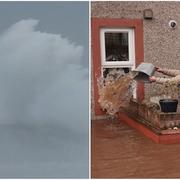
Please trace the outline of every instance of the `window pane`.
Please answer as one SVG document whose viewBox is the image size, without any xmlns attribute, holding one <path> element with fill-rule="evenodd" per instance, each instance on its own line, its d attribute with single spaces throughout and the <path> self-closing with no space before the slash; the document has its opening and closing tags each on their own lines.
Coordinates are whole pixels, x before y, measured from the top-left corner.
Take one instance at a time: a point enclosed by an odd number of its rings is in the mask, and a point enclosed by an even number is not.
<svg viewBox="0 0 180 180">
<path fill-rule="evenodd" d="M 106 61 L 129 61 L 128 41 L 128 34 L 127 32 L 115 33 L 111 33 L 107 32 L 109 33 L 105 33 L 105 45 Z"/>
</svg>

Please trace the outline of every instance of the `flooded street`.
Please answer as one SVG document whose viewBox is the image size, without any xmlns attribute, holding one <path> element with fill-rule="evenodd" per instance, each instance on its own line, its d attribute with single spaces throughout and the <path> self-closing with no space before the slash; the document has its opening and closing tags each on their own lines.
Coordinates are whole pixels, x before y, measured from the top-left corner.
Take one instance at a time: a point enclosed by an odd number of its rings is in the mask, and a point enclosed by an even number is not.
<svg viewBox="0 0 180 180">
<path fill-rule="evenodd" d="M 123 123 L 119 123 L 119 121 L 97 120 L 99 121 L 92 121 L 92 140 L 91 170 L 92 178 L 180 178 L 180 144 L 173 144 L 169 145 L 157 144 L 152 141 L 135 130 Z"/>
</svg>

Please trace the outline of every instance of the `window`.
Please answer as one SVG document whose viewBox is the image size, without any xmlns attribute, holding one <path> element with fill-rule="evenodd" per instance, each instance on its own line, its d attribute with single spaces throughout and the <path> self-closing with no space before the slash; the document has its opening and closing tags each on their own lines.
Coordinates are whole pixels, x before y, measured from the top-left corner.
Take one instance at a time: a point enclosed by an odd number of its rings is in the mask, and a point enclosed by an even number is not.
<svg viewBox="0 0 180 180">
<path fill-rule="evenodd" d="M 130 69 L 135 67 L 135 57 L 134 38 L 134 30 L 132 29 L 108 29 L 104 28 L 100 30 L 101 52 L 101 57 L 102 67 L 105 68 L 115 68 L 119 67 L 124 68 L 130 68 Z"/>
<path fill-rule="evenodd" d="M 134 34 L 134 30 L 133 28 L 125 29 L 124 28 L 118 29 L 102 28 L 100 31 L 100 35 L 101 55 L 101 63 L 102 67 L 101 71 L 103 77 L 106 77 L 108 73 L 110 73 L 115 69 L 122 72 L 123 73 L 128 73 L 133 69 L 135 68 L 135 55 Z M 133 95 L 135 99 L 136 97 L 136 89 L 135 89 Z"/>
</svg>

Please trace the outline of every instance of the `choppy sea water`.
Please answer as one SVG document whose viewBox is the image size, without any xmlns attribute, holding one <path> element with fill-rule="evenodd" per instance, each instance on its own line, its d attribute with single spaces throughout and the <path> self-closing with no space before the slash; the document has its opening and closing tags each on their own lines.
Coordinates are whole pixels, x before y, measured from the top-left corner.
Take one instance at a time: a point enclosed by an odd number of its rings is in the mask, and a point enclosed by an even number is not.
<svg viewBox="0 0 180 180">
<path fill-rule="evenodd" d="M 59 126 L 47 125 L 42 125 L 36 126 L 18 124 L 10 125 L 1 125 L 0 128 L 0 178 L 74 178 L 86 178 L 88 173 L 88 155 L 88 142 L 84 144 L 86 137 L 81 134 L 76 134 L 76 133 L 72 136 L 68 130 L 69 129 L 64 129 Z"/>
</svg>

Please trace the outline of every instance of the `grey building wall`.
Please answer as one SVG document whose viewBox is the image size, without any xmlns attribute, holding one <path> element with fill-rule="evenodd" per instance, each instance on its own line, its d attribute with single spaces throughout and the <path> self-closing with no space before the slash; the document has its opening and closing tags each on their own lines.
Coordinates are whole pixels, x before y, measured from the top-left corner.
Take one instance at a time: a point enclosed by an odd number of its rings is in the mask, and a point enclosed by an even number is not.
<svg viewBox="0 0 180 180">
<path fill-rule="evenodd" d="M 122 2 L 116 1 L 109 1 L 104 2 L 91 2 L 91 16 L 101 18 L 115 18 L 138 19 L 143 19 L 143 10 L 149 8 L 153 10 L 153 20 L 143 20 L 144 42 L 144 61 L 152 63 L 159 67 L 163 67 L 175 69 L 180 69 L 180 2 L 174 1 L 168 2 L 163 1 L 155 2 L 141 1 L 137 2 L 133 1 L 134 2 L 126 1 Z M 151 93 L 151 95 L 155 95 L 157 90 L 156 85 L 152 84 L 148 84 L 145 88 L 145 94 L 147 99 Z M 173 20 L 177 21 L 177 26 L 175 30 L 171 29 L 168 25 L 169 21 L 173 19 Z M 156 73 L 155 76 L 161 76 L 160 74 Z"/>
</svg>

